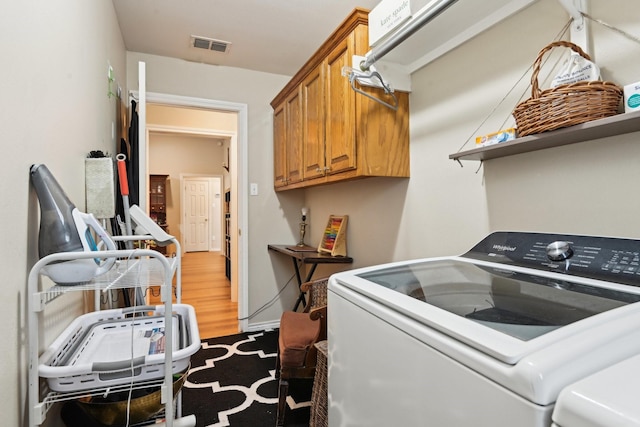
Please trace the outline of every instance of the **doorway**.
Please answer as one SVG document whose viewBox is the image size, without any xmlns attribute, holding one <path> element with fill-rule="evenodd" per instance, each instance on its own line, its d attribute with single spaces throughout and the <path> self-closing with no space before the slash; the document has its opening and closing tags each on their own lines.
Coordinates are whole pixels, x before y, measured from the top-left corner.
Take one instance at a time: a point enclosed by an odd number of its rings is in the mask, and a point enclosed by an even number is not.
<svg viewBox="0 0 640 427">
<path fill-rule="evenodd" d="M 143 133 L 146 137 L 143 142 L 149 141 L 149 132 L 169 132 L 224 137 L 228 144 L 225 150 L 226 156 L 224 167 L 228 174 L 228 187 L 225 180 L 223 191 L 228 189 L 233 188 L 231 199 L 229 203 L 231 213 L 230 224 L 230 233 L 236 238 L 231 240 L 230 256 L 232 263 L 231 282 L 232 300 L 238 302 L 238 318 L 244 318 L 248 309 L 247 292 L 247 248 L 248 234 L 239 232 L 243 227 L 246 231 L 248 218 L 246 212 L 247 197 L 243 183 L 247 181 L 246 156 L 248 123 L 247 118 L 247 108 L 246 104 L 241 104 L 164 94 L 146 93 L 145 102 L 151 105 L 160 105 L 178 107 L 189 110 L 226 112 L 235 115 L 237 122 L 235 132 L 223 132 L 198 128 L 188 128 L 167 124 L 160 124 L 150 123 L 146 119 L 146 128 Z M 148 147 L 141 147 L 141 152 L 148 159 Z M 240 330 L 246 329 L 247 321 L 243 319 L 240 323 Z M 144 115 L 140 115 L 141 119 L 147 116 L 146 105 Z"/>
<path fill-rule="evenodd" d="M 221 136 L 170 132 L 160 132 L 153 130 L 155 125 L 150 124 L 148 144 L 148 166 L 150 175 L 160 175 L 166 178 L 166 205 L 163 212 L 170 232 L 179 240 L 183 256 L 186 252 L 207 251 L 220 251 L 222 238 L 222 187 L 231 188 L 231 180 L 223 166 L 229 138 L 225 137 L 226 143 Z M 156 115 L 150 114 L 151 120 L 157 120 Z M 150 111 L 154 112 L 154 105 L 149 105 Z"/>
</svg>

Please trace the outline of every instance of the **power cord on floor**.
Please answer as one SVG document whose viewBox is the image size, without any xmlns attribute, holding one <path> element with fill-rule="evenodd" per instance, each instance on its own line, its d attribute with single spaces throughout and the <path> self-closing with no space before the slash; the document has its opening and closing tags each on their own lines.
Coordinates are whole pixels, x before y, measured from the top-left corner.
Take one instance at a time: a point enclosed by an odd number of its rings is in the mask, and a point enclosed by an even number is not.
<svg viewBox="0 0 640 427">
<path fill-rule="evenodd" d="M 135 372 L 134 359 L 135 356 L 134 351 L 134 344 L 135 336 L 134 332 L 135 328 L 135 320 L 137 313 L 137 306 L 138 298 L 133 298 L 133 306 L 131 326 L 130 357 L 131 361 L 130 368 L 131 378 L 128 391 L 126 410 L 126 420 L 125 427 L 129 427 L 130 425 L 131 405 L 132 395 L 134 384 L 134 376 Z M 141 265 L 139 262 L 135 282 L 135 286 L 139 286 L 139 280 L 141 269 Z M 134 250 L 127 259 L 127 264 L 132 259 L 138 250 Z"/>
<path fill-rule="evenodd" d="M 278 292 L 274 297 L 248 316 L 236 319 L 239 321 L 252 319 L 254 317 L 274 304 L 275 302 L 282 293 L 289 285 L 296 275 L 294 273 Z"/>
</svg>

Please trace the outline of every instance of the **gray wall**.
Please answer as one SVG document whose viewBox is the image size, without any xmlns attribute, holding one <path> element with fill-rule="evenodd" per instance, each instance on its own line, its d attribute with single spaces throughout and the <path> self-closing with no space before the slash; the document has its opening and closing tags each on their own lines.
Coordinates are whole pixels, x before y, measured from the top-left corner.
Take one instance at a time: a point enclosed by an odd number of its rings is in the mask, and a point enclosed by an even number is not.
<svg viewBox="0 0 640 427">
<path fill-rule="evenodd" d="M 25 424 L 26 380 L 27 376 L 26 345 L 29 333 L 26 329 L 26 289 L 27 273 L 37 258 L 37 243 L 39 207 L 29 184 L 29 166 L 34 163 L 45 163 L 78 209 L 85 209 L 84 160 L 90 150 L 115 151 L 115 140 L 112 136 L 112 126 L 120 122 L 117 112 L 118 100 L 108 96 L 107 68 L 109 63 L 113 67 L 117 85 L 126 90 L 125 49 L 111 0 L 61 0 L 53 2 L 5 2 L 0 19 L 0 37 L 2 41 L 3 61 L 0 82 L 0 127 L 2 131 L 3 163 L 0 185 L 2 221 L 0 227 L 4 241 L 0 263 L 3 275 L 0 297 L 4 304 L 1 313 L 3 336 L 0 346 L 4 368 L 1 373 L 0 411 L 3 415 L 2 426 L 20 426 Z M 61 297 L 49 307 L 42 326 L 48 330 L 44 342 L 50 342 L 82 308 L 82 294 Z"/>
<path fill-rule="evenodd" d="M 464 252 L 492 230 L 517 230 L 640 237 L 640 227 L 636 227 L 640 201 L 634 195 L 634 184 L 640 181 L 640 149 L 638 133 L 487 161 L 482 166 L 477 162 L 463 162 L 464 167 L 449 159 L 471 137 L 464 150 L 474 148 L 475 136 L 494 132 L 507 119 L 530 80 L 532 64 L 541 48 L 550 43 L 569 19 L 557 0 L 542 0 L 412 74 L 411 113 L 411 178 L 407 180 L 380 179 L 360 181 L 307 190 L 305 202 L 312 211 L 311 234 L 315 243 L 319 241 L 326 218 L 330 213 L 350 215 L 348 237 L 349 253 L 360 266 L 405 259 L 458 254 Z M 599 25 L 591 25 L 593 37 L 593 55 L 605 78 L 623 84 L 640 80 L 637 62 L 640 46 Z M 617 0 L 610 2 L 591 1 L 590 14 L 637 36 L 640 32 L 635 3 L 629 0 Z M 513 93 L 494 113 L 490 113 L 515 85 Z M 488 117 L 487 124 L 476 133 L 476 129 Z"/>
</svg>

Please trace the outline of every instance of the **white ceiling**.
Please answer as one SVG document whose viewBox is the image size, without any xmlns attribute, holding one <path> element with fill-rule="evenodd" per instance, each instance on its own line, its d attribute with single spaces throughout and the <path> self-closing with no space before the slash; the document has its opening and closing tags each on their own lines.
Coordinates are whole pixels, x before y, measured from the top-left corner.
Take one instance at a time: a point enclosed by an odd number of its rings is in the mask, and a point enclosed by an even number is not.
<svg viewBox="0 0 640 427">
<path fill-rule="evenodd" d="M 285 75 L 294 75 L 350 13 L 356 7 L 372 10 L 382 0 L 112 0 L 127 50 L 181 59 L 194 62 L 240 68 Z M 462 0 L 456 2 L 384 58 L 403 67 L 405 73 L 411 73 L 509 16 L 533 4 L 538 0 Z M 191 36 L 195 36 L 231 42 L 228 52 L 222 53 L 192 47 Z M 411 0 L 410 7 L 414 18 L 418 19 L 437 0 Z"/>
<path fill-rule="evenodd" d="M 124 41 L 127 50 L 181 59 L 201 63 L 243 68 L 277 74 L 294 75 L 357 5 L 370 10 L 381 0 L 127 0 L 113 0 Z M 192 35 L 232 42 L 227 54 L 190 47 L 190 39 Z"/>
</svg>

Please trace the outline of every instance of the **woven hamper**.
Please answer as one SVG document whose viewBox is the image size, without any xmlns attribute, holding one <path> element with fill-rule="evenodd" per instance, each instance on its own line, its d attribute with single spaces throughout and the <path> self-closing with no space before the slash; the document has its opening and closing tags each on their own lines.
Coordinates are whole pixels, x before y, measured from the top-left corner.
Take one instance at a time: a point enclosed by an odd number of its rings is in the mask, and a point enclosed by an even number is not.
<svg viewBox="0 0 640 427">
<path fill-rule="evenodd" d="M 542 91 L 539 87 L 538 77 L 544 54 L 556 47 L 568 47 L 588 60 L 592 59 L 578 46 L 568 41 L 556 41 L 548 45 L 540 51 L 534 63 L 533 72 L 531 80 L 532 93 L 531 98 L 517 105 L 513 112 L 517 127 L 519 137 L 549 131 L 619 114 L 618 113 L 623 91 L 621 87 L 614 83 L 603 81 L 586 81 L 562 85 Z"/>
<path fill-rule="evenodd" d="M 317 349 L 317 363 L 312 391 L 312 402 L 309 427 L 328 427 L 328 341 L 324 340 L 314 344 Z"/>
</svg>

